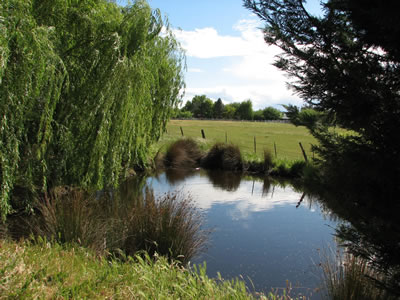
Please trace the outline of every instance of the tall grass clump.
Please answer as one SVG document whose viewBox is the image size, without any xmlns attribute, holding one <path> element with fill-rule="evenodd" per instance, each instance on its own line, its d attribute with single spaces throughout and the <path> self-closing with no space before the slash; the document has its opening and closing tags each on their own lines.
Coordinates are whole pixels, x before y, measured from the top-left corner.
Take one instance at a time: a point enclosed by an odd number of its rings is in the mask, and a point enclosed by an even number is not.
<svg viewBox="0 0 400 300">
<path fill-rule="evenodd" d="M 270 170 L 273 166 L 273 157 L 272 153 L 270 149 L 264 149 L 263 154 L 263 165 L 264 171 L 266 171 Z"/>
<path fill-rule="evenodd" d="M 207 169 L 216 169 L 232 171 L 243 171 L 243 161 L 241 153 L 239 147 L 231 144 L 216 143 L 209 151 L 202 160 L 202 166 Z"/>
<path fill-rule="evenodd" d="M 321 261 L 320 265 L 322 269 L 323 298 L 331 300 L 364 300 L 399 299 L 396 297 L 391 295 L 386 291 L 377 285 L 377 279 L 381 280 L 383 275 L 378 272 L 373 268 L 368 260 L 364 258 L 358 257 L 349 253 L 344 253 L 339 250 L 335 251 L 337 252 L 331 251 L 331 253 L 321 255 Z"/>
<path fill-rule="evenodd" d="M 202 224 L 202 217 L 194 205 L 191 197 L 187 195 L 184 198 L 183 195 L 178 193 L 166 194 L 164 196 L 156 198 L 151 190 L 147 189 L 143 201 L 138 205 L 133 207 L 128 217 L 123 248 L 128 255 L 132 255 L 144 249 L 151 257 L 157 253 L 168 257 L 186 264 L 192 258 L 204 249 L 205 243 L 207 239 L 207 233 L 201 228 Z"/>
<path fill-rule="evenodd" d="M 53 190 L 49 195 L 45 195 L 36 205 L 38 212 L 37 217 L 32 219 L 29 224 L 32 233 L 38 237 L 43 237 L 49 240 L 54 240 L 60 243 L 77 243 L 83 246 L 91 248 L 103 254 L 107 247 L 107 236 L 109 231 L 113 229 L 112 222 L 104 209 L 105 195 L 103 195 L 103 199 L 96 199 L 95 195 L 80 189 L 72 189 L 65 187 L 60 187 Z"/>
<path fill-rule="evenodd" d="M 177 193 L 169 194 L 156 198 L 148 188 L 143 194 L 127 201 L 120 201 L 117 193 L 104 193 L 100 196 L 96 197 L 80 190 L 72 190 L 63 195 L 53 193 L 37 205 L 38 217 L 30 223 L 31 232 L 34 236 L 43 237 L 61 243 L 76 243 L 94 250 L 100 254 L 115 253 L 122 257 L 133 256 L 139 252 L 145 251 L 153 257 L 156 253 L 181 262 L 185 264 L 204 248 L 207 237 L 206 231 L 202 230 L 202 217 L 194 205 L 190 196 Z"/>
<path fill-rule="evenodd" d="M 164 159 L 164 163 L 166 167 L 179 168 L 192 168 L 198 166 L 203 155 L 197 143 L 192 139 L 182 139 L 177 141 L 176 141 L 169 146 L 165 155 Z"/>
</svg>

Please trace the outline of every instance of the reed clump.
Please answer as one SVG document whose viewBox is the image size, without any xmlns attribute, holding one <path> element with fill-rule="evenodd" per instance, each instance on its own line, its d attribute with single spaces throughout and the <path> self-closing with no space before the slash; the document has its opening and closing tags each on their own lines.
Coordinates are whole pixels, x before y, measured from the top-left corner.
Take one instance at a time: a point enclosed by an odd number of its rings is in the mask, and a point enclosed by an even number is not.
<svg viewBox="0 0 400 300">
<path fill-rule="evenodd" d="M 215 169 L 231 171 L 243 171 L 243 161 L 241 153 L 239 147 L 235 145 L 229 144 L 220 143 L 216 143 L 209 151 L 204 157 L 201 162 L 202 166 L 207 169 Z"/>
<path fill-rule="evenodd" d="M 157 253 L 185 264 L 193 257 L 203 250 L 207 239 L 207 232 L 202 229 L 202 217 L 194 205 L 191 197 L 176 193 L 169 193 L 157 199 L 152 192 L 148 188 L 145 193 L 144 201 L 140 201 L 139 205 L 133 207 L 128 215 L 123 248 L 129 256 L 143 250 L 151 256 Z"/>
<path fill-rule="evenodd" d="M 118 193 L 104 192 L 96 196 L 76 188 L 62 194 L 54 192 L 47 196 L 37 205 L 38 215 L 30 224 L 31 232 L 35 237 L 41 237 L 61 243 L 75 243 L 92 249 L 101 255 L 109 253 L 122 257 L 133 256 L 140 252 L 146 251 L 152 256 L 158 254 L 185 264 L 197 254 L 203 250 L 208 236 L 206 231 L 202 230 L 202 217 L 194 205 L 190 195 L 184 195 L 177 192 L 157 197 L 148 189 L 139 196 L 124 202 L 118 199 Z"/>
<path fill-rule="evenodd" d="M 375 270 L 367 259 L 337 250 L 335 254 L 332 250 L 332 253 L 321 255 L 321 261 L 320 265 L 322 269 L 322 283 L 324 292 L 323 297 L 330 300 L 376 300 L 385 299 L 390 300 L 398 299 L 397 296 L 391 295 L 385 290 L 380 288 L 377 284 L 378 281 L 382 281 L 384 275 Z"/>
<path fill-rule="evenodd" d="M 177 168 L 193 168 L 198 166 L 203 155 L 203 154 L 198 145 L 193 139 L 180 139 L 171 144 L 168 148 L 165 155 L 164 160 L 164 164 L 166 167 Z"/>
<path fill-rule="evenodd" d="M 94 195 L 84 190 L 66 187 L 58 187 L 47 194 L 36 204 L 36 208 L 39 212 L 36 218 L 31 218 L 29 226 L 33 235 L 47 238 L 49 240 L 54 240 L 60 243 L 76 243 L 93 249 L 102 253 L 106 250 L 106 245 L 104 241 L 110 228 L 108 222 L 109 221 L 102 206 L 102 201 L 98 201 Z"/>
</svg>

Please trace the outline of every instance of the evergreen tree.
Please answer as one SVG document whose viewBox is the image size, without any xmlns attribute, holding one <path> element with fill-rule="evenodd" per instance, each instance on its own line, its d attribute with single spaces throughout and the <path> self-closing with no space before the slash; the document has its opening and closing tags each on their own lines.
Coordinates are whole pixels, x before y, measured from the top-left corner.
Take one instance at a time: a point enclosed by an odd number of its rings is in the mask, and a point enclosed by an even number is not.
<svg viewBox="0 0 400 300">
<path fill-rule="evenodd" d="M 383 2 L 375 0 L 366 1 L 354 0 L 330 0 L 323 4 L 324 13 L 321 17 L 313 16 L 306 11 L 303 0 L 265 0 L 261 1 L 245 0 L 244 4 L 267 23 L 264 30 L 266 42 L 280 47 L 283 51 L 274 64 L 293 78 L 290 84 L 295 93 L 301 96 L 310 107 L 322 112 L 325 120 L 349 130 L 355 134 L 341 135 L 320 123 L 310 129 L 319 142 L 318 149 L 326 178 L 341 180 L 345 184 L 352 182 L 363 188 L 359 192 L 369 197 L 373 196 L 386 201 L 396 201 L 399 190 L 400 168 L 400 144 L 398 140 L 398 129 L 400 125 L 400 62 L 398 53 L 399 25 L 396 14 L 398 2 L 394 1 Z"/>
<path fill-rule="evenodd" d="M 224 110 L 224 105 L 221 99 L 222 98 L 218 98 L 218 99 L 214 104 L 213 108 L 213 112 L 214 118 L 221 119 L 222 119 Z"/>
</svg>

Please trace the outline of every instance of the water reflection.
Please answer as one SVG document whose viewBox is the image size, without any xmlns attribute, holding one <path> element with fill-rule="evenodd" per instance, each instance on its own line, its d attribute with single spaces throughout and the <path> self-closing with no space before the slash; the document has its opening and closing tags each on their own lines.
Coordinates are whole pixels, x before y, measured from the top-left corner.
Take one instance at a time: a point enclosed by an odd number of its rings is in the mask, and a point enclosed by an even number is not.
<svg viewBox="0 0 400 300">
<path fill-rule="evenodd" d="M 400 220 L 398 216 L 399 206 L 397 202 L 388 203 L 384 198 L 379 201 L 374 197 L 361 196 L 356 189 L 352 190 L 341 188 L 330 187 L 328 186 L 315 194 L 318 198 L 323 199 L 321 203 L 326 211 L 329 211 L 332 215 L 347 221 L 347 222 L 337 227 L 336 232 L 341 245 L 355 255 L 366 259 L 374 269 L 384 275 L 380 278 L 374 278 L 375 283 L 384 288 L 398 297 L 400 297 Z"/>
<path fill-rule="evenodd" d="M 207 170 L 206 173 L 208 178 L 214 187 L 219 188 L 226 191 L 235 192 L 239 188 L 242 178 L 242 174 L 237 172 L 231 172 L 227 171 L 225 172 L 221 170 Z"/>
<path fill-rule="evenodd" d="M 183 178 L 182 173 L 175 174 L 172 169 L 166 174 L 161 174 L 157 177 L 149 178 L 147 184 L 151 186 L 156 193 L 162 194 L 168 191 L 179 190 L 192 195 L 198 208 L 204 211 L 206 219 L 206 227 L 213 229 L 210 239 L 210 248 L 203 254 L 191 263 L 198 263 L 207 262 L 207 272 L 209 276 L 216 276 L 218 271 L 227 279 L 241 276 L 246 280 L 251 279 L 249 286 L 254 286 L 256 290 L 269 292 L 272 287 L 283 287 L 288 279 L 293 285 L 298 287 L 297 292 L 303 292 L 308 291 L 308 296 L 320 284 L 315 264 L 319 259 L 318 249 L 334 246 L 333 232 L 337 222 L 331 220 L 329 210 L 321 210 L 319 202 L 304 195 L 302 191 L 284 182 L 279 182 L 270 178 L 243 177 L 236 173 L 226 173 L 197 170 L 192 170 L 187 178 Z M 315 295 L 310 299 L 319 299 Z"/>
<path fill-rule="evenodd" d="M 225 172 L 217 170 L 208 171 L 200 170 L 193 170 L 187 171 L 170 169 L 165 174 L 155 178 L 151 178 L 148 183 L 157 191 L 164 193 L 168 190 L 179 190 L 190 193 L 195 199 L 197 207 L 204 210 L 211 209 L 213 205 L 224 204 L 234 204 L 236 212 L 231 214 L 236 219 L 242 219 L 254 212 L 258 212 L 271 210 L 278 206 L 290 205 L 294 207 L 298 204 L 302 197 L 304 198 L 303 193 L 297 191 L 291 186 L 283 182 L 273 181 L 269 178 L 243 177 L 240 173 L 230 172 Z"/>
</svg>

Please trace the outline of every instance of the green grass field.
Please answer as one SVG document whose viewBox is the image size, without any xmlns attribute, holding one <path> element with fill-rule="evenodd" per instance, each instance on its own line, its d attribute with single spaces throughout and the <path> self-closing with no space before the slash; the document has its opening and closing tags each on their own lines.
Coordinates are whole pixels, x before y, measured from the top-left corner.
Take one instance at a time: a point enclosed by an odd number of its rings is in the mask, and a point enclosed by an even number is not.
<svg viewBox="0 0 400 300">
<path fill-rule="evenodd" d="M 205 131 L 206 140 L 212 143 L 217 142 L 225 142 L 227 137 L 228 143 L 232 143 L 239 146 L 243 154 L 248 157 L 254 155 L 254 136 L 256 139 L 256 152 L 258 157 L 262 156 L 264 149 L 270 149 L 275 156 L 274 143 L 276 144 L 277 154 L 277 158 L 293 160 L 296 159 L 303 159 L 302 153 L 299 144 L 301 142 L 308 156 L 312 158 L 311 148 L 311 144 L 317 144 L 316 140 L 311 136 L 305 127 L 296 127 L 291 124 L 267 122 L 251 122 L 229 121 L 188 120 L 171 120 L 167 127 L 167 132 L 164 136 L 164 141 L 171 140 L 181 137 L 181 126 L 185 137 L 190 137 L 202 140 L 201 129 Z"/>
</svg>

